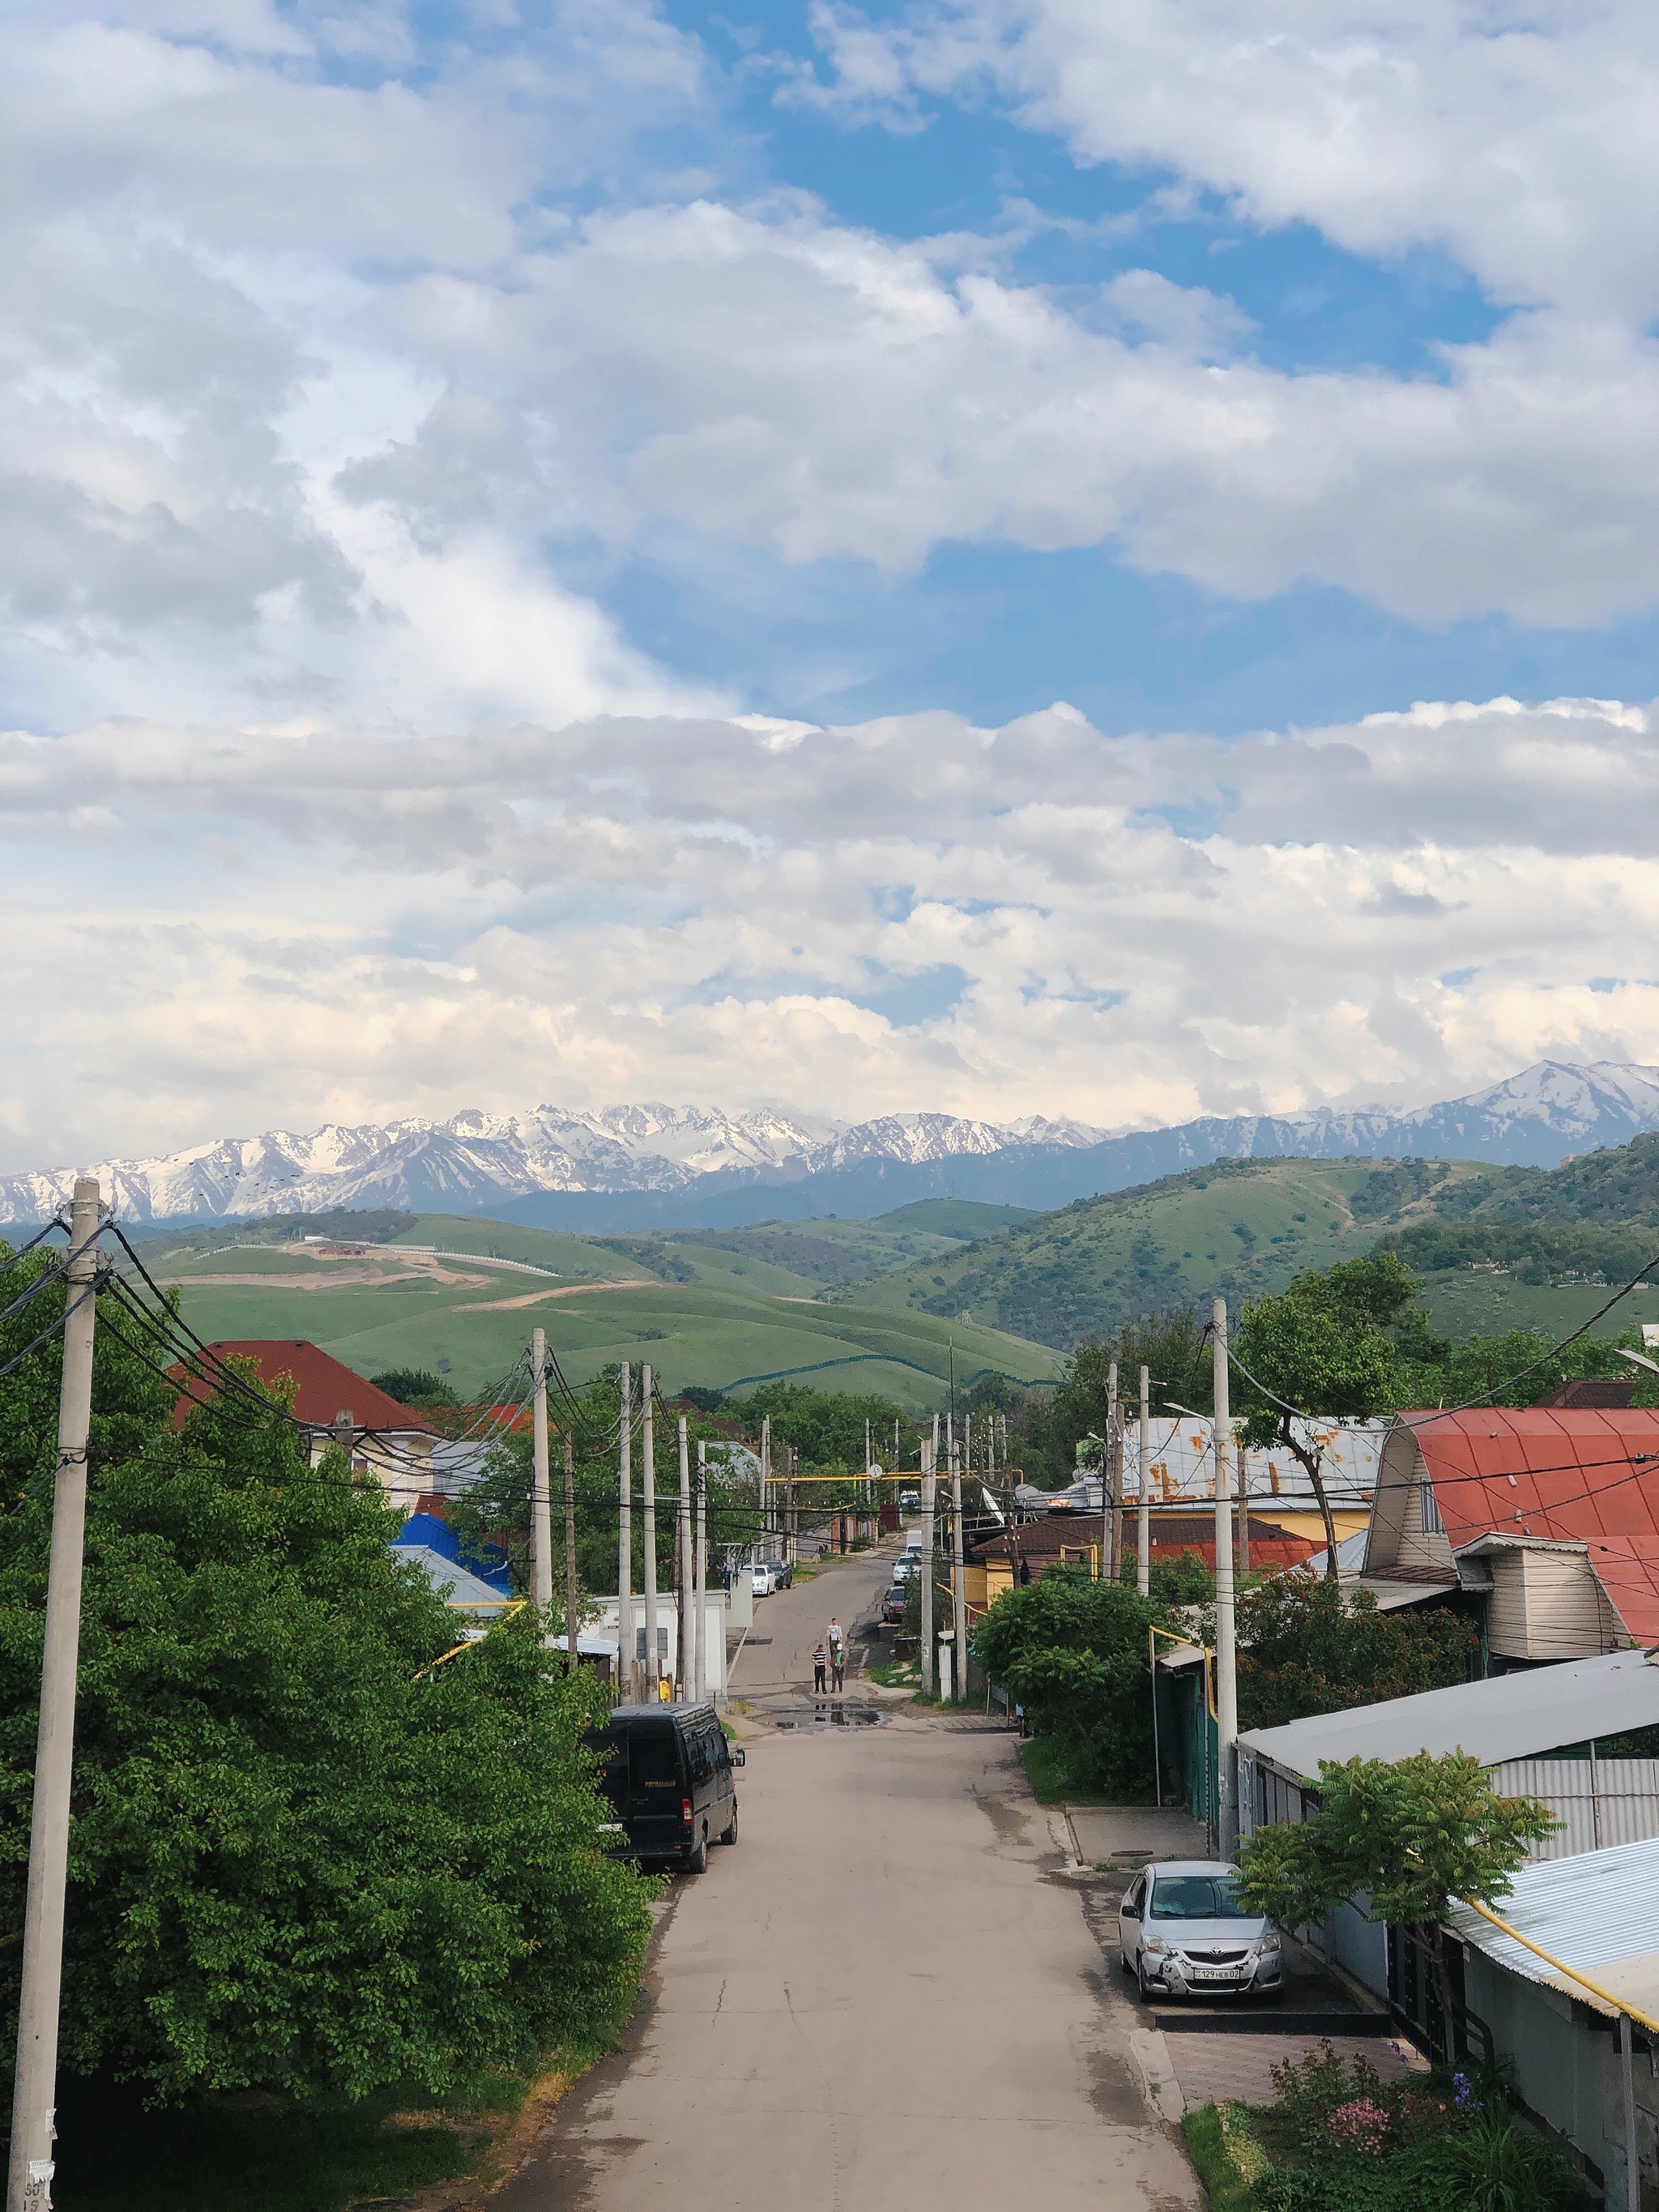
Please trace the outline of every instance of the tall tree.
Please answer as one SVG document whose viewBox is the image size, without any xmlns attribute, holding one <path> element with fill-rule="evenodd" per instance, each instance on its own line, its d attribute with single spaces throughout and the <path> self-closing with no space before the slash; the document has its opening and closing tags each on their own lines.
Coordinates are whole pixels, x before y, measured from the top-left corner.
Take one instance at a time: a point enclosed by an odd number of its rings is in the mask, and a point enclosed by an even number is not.
<svg viewBox="0 0 1659 2212">
<path fill-rule="evenodd" d="M 1320 1762 L 1320 1808 L 1300 1823 L 1279 1823 L 1257 1830 L 1242 1848 L 1241 1896 L 1284 1929 L 1322 1925 L 1344 1902 L 1366 1911 L 1374 1921 L 1414 1930 L 1430 1960 L 1449 2030 L 1455 2009 L 1441 1928 L 1454 1898 L 1496 1906 L 1507 1894 L 1532 1843 L 1547 1838 L 1559 1824 L 1547 1808 L 1528 1798 L 1503 1798 L 1495 1793 L 1477 1758 L 1460 1752 L 1439 1756 L 1423 1752 L 1401 1761 Z"/>
<path fill-rule="evenodd" d="M 1323 1521 L 1327 1543 L 1327 1575 L 1336 1580 L 1338 1536 L 1323 1475 L 1323 1449 L 1312 1426 L 1297 1418 L 1363 1419 L 1392 1409 L 1396 1403 L 1401 1344 L 1419 1347 L 1431 1343 L 1415 1298 L 1419 1285 L 1395 1253 L 1384 1252 L 1297 1276 L 1284 1293 L 1256 1299 L 1245 1307 L 1233 1344 L 1239 1371 L 1236 1409 L 1243 1413 L 1242 1438 L 1247 1447 L 1287 1449 L 1307 1474 Z"/>
</svg>

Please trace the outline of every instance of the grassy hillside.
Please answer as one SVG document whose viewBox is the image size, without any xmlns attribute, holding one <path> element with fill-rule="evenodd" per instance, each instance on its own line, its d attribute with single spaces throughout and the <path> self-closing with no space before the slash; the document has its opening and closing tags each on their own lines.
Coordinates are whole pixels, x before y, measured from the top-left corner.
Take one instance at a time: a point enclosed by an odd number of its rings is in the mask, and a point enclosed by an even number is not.
<svg viewBox="0 0 1659 2212">
<path fill-rule="evenodd" d="M 860 1298 L 939 1315 L 969 1313 L 975 1321 L 1064 1347 L 1107 1333 L 1145 1311 L 1224 1294 L 1231 1303 L 1283 1287 L 1297 1270 L 1358 1255 L 1386 1238 L 1421 1273 L 1437 1326 L 1460 1340 L 1472 1332 L 1532 1326 L 1562 1334 L 1581 1324 L 1607 1294 L 1602 1282 L 1626 1279 L 1659 1245 L 1659 1231 L 1626 1227 L 1619 1206 L 1647 1207 L 1659 1224 L 1659 1140 L 1646 1139 L 1556 1170 L 1498 1169 L 1468 1163 L 1274 1160 L 1221 1164 L 1030 1218 L 958 1251 L 896 1271 L 863 1287 Z M 1606 1324 L 1610 1332 L 1639 1320 L 1659 1320 L 1659 1275 L 1653 1292 L 1633 1295 Z"/>
<path fill-rule="evenodd" d="M 885 1393 L 918 1412 L 940 1402 L 953 1344 L 959 1381 L 990 1367 L 1030 1382 L 1051 1378 L 1058 1370 L 1053 1352 L 998 1333 L 911 1312 L 814 1303 L 811 1279 L 775 1271 L 802 1288 L 781 1294 L 728 1272 L 739 1255 L 709 1250 L 702 1258 L 725 1278 L 684 1282 L 665 1279 L 626 1252 L 556 1232 L 428 1216 L 406 1238 L 461 1249 L 460 1227 L 471 1231 L 477 1259 L 427 1258 L 394 1243 L 347 1258 L 273 1249 L 154 1251 L 145 1255 L 158 1279 L 179 1285 L 186 1319 L 206 1339 L 307 1337 L 366 1376 L 395 1366 L 435 1368 L 466 1398 L 483 1390 L 513 1364 L 538 1322 L 573 1383 L 617 1359 L 649 1360 L 671 1389 L 690 1382 L 733 1389 L 780 1376 Z M 489 1262 L 495 1254 L 558 1268 L 556 1283 Z"/>
</svg>

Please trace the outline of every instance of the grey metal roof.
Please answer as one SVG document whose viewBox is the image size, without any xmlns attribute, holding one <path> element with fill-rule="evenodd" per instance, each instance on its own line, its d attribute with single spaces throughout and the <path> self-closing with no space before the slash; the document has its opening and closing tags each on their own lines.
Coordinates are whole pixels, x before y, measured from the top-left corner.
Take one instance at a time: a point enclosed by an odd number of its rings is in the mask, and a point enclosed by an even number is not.
<svg viewBox="0 0 1659 2212">
<path fill-rule="evenodd" d="M 1316 1781 L 1320 1759 L 1340 1761 L 1358 1756 L 1393 1761 L 1424 1750 L 1437 1754 L 1462 1749 L 1488 1765 L 1659 1723 L 1659 1667 L 1638 1650 L 1563 1662 L 1242 1734 L 1240 1747 L 1295 1778 Z"/>
<path fill-rule="evenodd" d="M 1659 2008 L 1659 1839 L 1646 1839 L 1557 1860 L 1531 1863 L 1517 1871 L 1510 1894 L 1491 1909 L 1567 1967 L 1577 1968 L 1615 1997 L 1650 2014 Z M 1595 2007 L 1596 1997 L 1463 1904 L 1455 1904 L 1448 1911 L 1447 1923 L 1462 1939 L 1515 1974 L 1556 1988 Z"/>
<path fill-rule="evenodd" d="M 418 1545 L 400 1545 L 393 1547 L 397 1559 L 420 1565 L 438 1595 L 452 1605 L 496 1612 L 512 1601 L 503 1599 L 503 1594 L 430 1547 Z"/>
</svg>

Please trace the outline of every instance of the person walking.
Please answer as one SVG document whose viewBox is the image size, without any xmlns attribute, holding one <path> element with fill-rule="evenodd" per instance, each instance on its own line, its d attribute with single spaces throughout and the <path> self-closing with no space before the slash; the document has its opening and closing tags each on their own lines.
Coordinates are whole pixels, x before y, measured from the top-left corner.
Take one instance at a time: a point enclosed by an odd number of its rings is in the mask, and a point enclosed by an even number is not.
<svg viewBox="0 0 1659 2212">
<path fill-rule="evenodd" d="M 827 1656 L 824 1644 L 821 1639 L 815 1649 L 812 1657 L 815 1693 L 823 1694 L 826 1689 L 826 1673 Z"/>
<path fill-rule="evenodd" d="M 831 1677 L 831 1689 L 836 1692 L 844 1692 L 845 1684 L 846 1649 L 844 1641 L 837 1641 L 830 1646 Z"/>
</svg>

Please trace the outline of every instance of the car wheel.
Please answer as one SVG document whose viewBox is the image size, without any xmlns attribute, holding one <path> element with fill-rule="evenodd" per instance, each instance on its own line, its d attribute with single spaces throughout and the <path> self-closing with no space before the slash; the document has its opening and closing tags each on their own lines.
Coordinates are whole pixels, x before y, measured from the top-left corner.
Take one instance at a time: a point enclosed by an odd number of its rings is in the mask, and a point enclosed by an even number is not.
<svg viewBox="0 0 1659 2212">
<path fill-rule="evenodd" d="M 708 1848 L 706 1829 L 685 1862 L 687 1873 L 699 1875 L 706 1872 L 708 1862 Z"/>
<path fill-rule="evenodd" d="M 1151 2003 L 1154 1993 L 1148 1981 L 1143 1960 L 1137 1959 L 1135 1969 L 1138 1993 L 1141 2002 Z"/>
<path fill-rule="evenodd" d="M 735 1845 L 738 1839 L 738 1805 L 734 1796 L 732 1807 L 730 1820 L 726 1828 L 719 1839 L 723 1845 Z"/>
<path fill-rule="evenodd" d="M 1134 1968 L 1126 1951 L 1120 1946 L 1120 1969 L 1127 1976 L 1133 1972 Z"/>
</svg>

